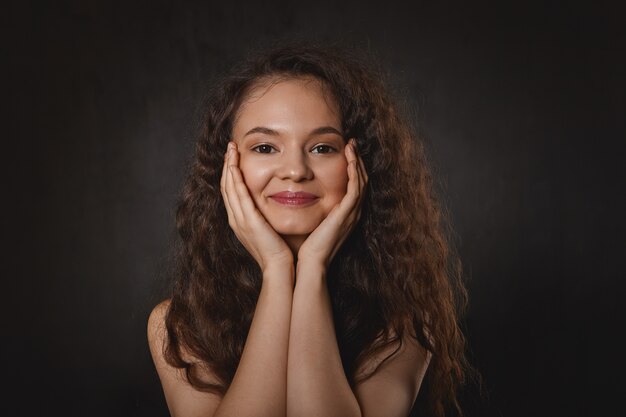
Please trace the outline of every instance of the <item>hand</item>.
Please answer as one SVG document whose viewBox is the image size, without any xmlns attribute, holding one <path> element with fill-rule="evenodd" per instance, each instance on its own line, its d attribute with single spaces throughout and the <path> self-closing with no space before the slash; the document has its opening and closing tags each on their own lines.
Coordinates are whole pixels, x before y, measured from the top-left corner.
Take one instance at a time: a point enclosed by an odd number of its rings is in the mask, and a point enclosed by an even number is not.
<svg viewBox="0 0 626 417">
<path fill-rule="evenodd" d="M 240 170 L 238 166 L 239 160 L 239 154 L 234 143 L 230 142 L 225 159 L 221 181 L 221 191 L 228 215 L 229 223 L 238 239 L 258 263 L 262 271 L 266 271 L 269 264 L 293 265 L 293 254 L 286 243 L 271 226 L 256 207 L 245 184 Z"/>
<path fill-rule="evenodd" d="M 307 238 L 300 247 L 298 254 L 298 263 L 305 262 L 326 269 L 337 252 L 360 218 L 361 204 L 368 178 L 362 159 L 357 155 L 355 147 L 355 140 L 351 139 L 344 150 L 348 164 L 347 168 L 348 176 L 347 192 L 341 202 L 333 208 L 329 214 Z"/>
</svg>

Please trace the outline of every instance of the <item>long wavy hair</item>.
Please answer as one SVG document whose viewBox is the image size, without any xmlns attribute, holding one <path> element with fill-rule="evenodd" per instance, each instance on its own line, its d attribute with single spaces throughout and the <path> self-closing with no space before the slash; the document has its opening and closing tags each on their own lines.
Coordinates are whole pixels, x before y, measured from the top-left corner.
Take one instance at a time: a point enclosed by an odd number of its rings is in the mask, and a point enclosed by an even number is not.
<svg viewBox="0 0 626 417">
<path fill-rule="evenodd" d="M 358 366 L 389 348 L 399 349 L 406 334 L 418 340 L 432 355 L 420 396 L 426 412 L 439 417 L 452 407 L 461 414 L 457 394 L 469 368 L 465 354 L 465 340 L 458 323 L 467 302 L 460 263 L 452 248 L 446 213 L 437 200 L 423 145 L 405 114 L 392 98 L 381 71 L 340 49 L 307 45 L 278 46 L 250 56 L 215 84 L 207 101 L 202 129 L 198 138 L 190 170 L 177 205 L 176 224 L 181 239 L 176 250 L 176 275 L 166 320 L 168 336 L 165 348 L 167 363 L 184 370 L 189 383 L 198 389 L 223 395 L 231 382 L 239 362 L 252 320 L 262 281 L 260 268 L 230 228 L 220 189 L 223 155 L 232 136 L 233 121 L 239 107 L 251 89 L 260 83 L 288 78 L 314 77 L 322 82 L 338 104 L 346 140 L 355 137 L 369 176 L 368 190 L 362 204 L 361 218 L 329 266 L 328 279 L 337 339 L 346 376 L 352 386 L 374 374 L 357 375 Z M 207 380 L 203 371 L 208 369 L 216 380 Z"/>
</svg>

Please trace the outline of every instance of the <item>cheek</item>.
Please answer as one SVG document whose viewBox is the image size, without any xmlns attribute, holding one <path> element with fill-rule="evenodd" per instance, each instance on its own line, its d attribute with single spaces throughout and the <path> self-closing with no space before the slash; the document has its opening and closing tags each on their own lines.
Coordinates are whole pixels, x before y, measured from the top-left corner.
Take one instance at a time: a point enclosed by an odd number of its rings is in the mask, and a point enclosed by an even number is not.
<svg viewBox="0 0 626 417">
<path fill-rule="evenodd" d="M 257 202 L 261 192 L 264 188 L 271 177 L 271 173 L 269 167 L 256 161 L 241 156 L 239 165 L 244 181 L 254 200 Z"/>
<path fill-rule="evenodd" d="M 347 166 L 347 162 L 341 161 L 326 167 L 323 171 L 323 181 L 325 190 L 329 197 L 331 197 L 335 203 L 339 203 L 346 193 L 348 181 Z"/>
</svg>

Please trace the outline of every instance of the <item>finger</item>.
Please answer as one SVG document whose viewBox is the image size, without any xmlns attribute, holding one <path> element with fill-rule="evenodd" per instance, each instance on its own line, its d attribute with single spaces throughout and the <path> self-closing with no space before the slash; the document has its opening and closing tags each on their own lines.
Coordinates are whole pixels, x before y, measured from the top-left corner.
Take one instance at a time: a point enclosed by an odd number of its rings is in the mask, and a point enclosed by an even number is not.
<svg viewBox="0 0 626 417">
<path fill-rule="evenodd" d="M 352 205 L 350 215 L 351 219 L 351 224 L 356 223 L 359 217 L 361 208 L 361 203 L 363 198 L 364 180 L 361 174 L 359 166 L 358 161 L 354 161 L 354 167 L 355 175 L 357 179 L 355 182 L 355 200 Z"/>
<path fill-rule="evenodd" d="M 350 212 L 355 208 L 359 195 L 359 177 L 357 169 L 357 163 L 355 154 L 351 144 L 346 145 L 346 157 L 348 161 L 347 171 L 348 175 L 348 182 L 346 195 L 340 204 L 345 211 Z"/>
<path fill-rule="evenodd" d="M 226 180 L 226 191 L 228 196 L 228 200 L 236 222 L 240 224 L 244 219 L 239 200 L 238 194 L 236 190 L 235 183 L 233 176 L 233 170 L 237 168 L 238 160 L 238 152 L 235 146 L 231 151 L 230 156 L 228 162 L 228 172 Z"/>
<path fill-rule="evenodd" d="M 354 139 L 352 139 L 356 158 L 357 162 L 357 169 L 359 177 L 359 199 L 357 204 L 360 205 L 365 193 L 364 192 L 369 179 L 366 171 L 364 162 L 356 150 L 356 143 Z"/>
<path fill-rule="evenodd" d="M 351 210 L 351 216 L 355 219 L 355 223 L 360 218 L 361 206 L 364 194 L 364 190 L 367 182 L 367 174 L 365 173 L 364 164 L 362 159 L 356 151 L 356 143 L 355 139 L 351 139 L 352 147 L 351 152 L 354 157 L 354 161 L 356 176 L 358 180 L 356 200 Z"/>
<path fill-rule="evenodd" d="M 257 209 L 255 204 L 244 181 L 243 176 L 239 167 L 239 154 L 236 148 L 235 148 L 232 155 L 229 169 L 234 191 L 236 194 L 235 202 L 240 218 L 239 224 L 250 224 L 249 219 L 255 219 L 259 221 L 265 221 L 261 214 Z"/>
<path fill-rule="evenodd" d="M 224 191 L 226 178 L 228 162 L 229 153 L 230 149 L 230 145 L 229 145 L 226 150 L 224 154 L 224 159 L 221 178 L 220 179 L 220 188 L 222 192 Z"/>
<path fill-rule="evenodd" d="M 362 180 L 362 184 L 364 187 L 367 182 L 368 178 L 365 168 L 364 162 L 356 148 L 356 140 L 352 139 L 354 153 L 357 161 L 358 168 L 359 174 L 363 181 Z"/>
<path fill-rule="evenodd" d="M 358 156 L 356 152 L 355 144 L 355 140 L 353 139 L 350 141 L 352 142 L 349 148 L 349 162 L 352 166 L 352 180 L 354 184 L 354 197 L 358 200 L 360 196 L 362 188 L 362 180 L 360 171 L 359 166 L 359 160 Z"/>
<path fill-rule="evenodd" d="M 244 181 L 243 176 L 240 169 L 236 166 L 231 166 L 232 173 L 232 177 L 234 182 L 235 190 L 237 193 L 240 206 L 242 210 L 243 215 L 247 218 L 254 216 L 258 219 L 261 215 L 257 209 L 255 204 Z"/>
<path fill-rule="evenodd" d="M 227 212 L 229 219 L 234 220 L 232 210 L 230 206 L 229 199 L 226 187 L 226 182 L 229 175 L 228 166 L 231 153 L 231 146 L 229 145 L 228 149 L 225 155 L 223 168 L 222 175 L 220 181 L 220 187 L 222 196 Z"/>
</svg>

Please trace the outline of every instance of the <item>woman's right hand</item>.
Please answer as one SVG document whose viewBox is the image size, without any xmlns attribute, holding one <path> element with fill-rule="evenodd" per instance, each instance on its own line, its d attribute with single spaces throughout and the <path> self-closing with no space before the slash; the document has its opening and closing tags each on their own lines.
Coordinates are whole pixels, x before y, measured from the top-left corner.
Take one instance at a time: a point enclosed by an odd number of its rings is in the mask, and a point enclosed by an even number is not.
<svg viewBox="0 0 626 417">
<path fill-rule="evenodd" d="M 226 153 L 220 186 L 222 195 L 228 215 L 229 224 L 239 240 L 257 262 L 264 272 L 270 267 L 276 266 L 293 265 L 293 254 L 286 243 L 271 226 L 256 207 L 244 182 L 242 174 L 238 166 L 239 162 L 239 153 L 234 142 L 230 142 Z"/>
</svg>

